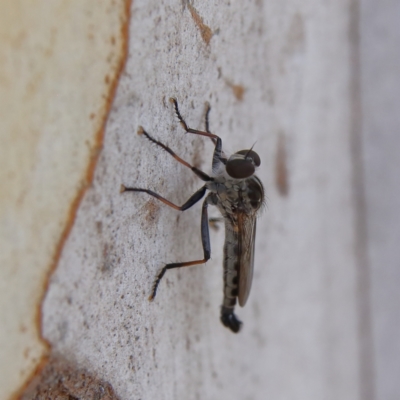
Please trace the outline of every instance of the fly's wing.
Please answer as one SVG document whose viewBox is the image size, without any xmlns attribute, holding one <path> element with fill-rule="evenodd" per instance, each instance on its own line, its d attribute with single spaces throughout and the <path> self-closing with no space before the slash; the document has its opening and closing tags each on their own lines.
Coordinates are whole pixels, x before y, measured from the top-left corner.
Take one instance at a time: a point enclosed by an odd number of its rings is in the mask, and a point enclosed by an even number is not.
<svg viewBox="0 0 400 400">
<path fill-rule="evenodd" d="M 242 308 L 246 304 L 250 291 L 252 283 L 254 263 L 255 236 L 256 234 L 256 219 L 255 215 L 247 215 L 241 212 L 238 216 L 238 233 L 239 255 L 239 264 L 238 268 L 239 286 L 238 296 L 239 304 Z"/>
</svg>

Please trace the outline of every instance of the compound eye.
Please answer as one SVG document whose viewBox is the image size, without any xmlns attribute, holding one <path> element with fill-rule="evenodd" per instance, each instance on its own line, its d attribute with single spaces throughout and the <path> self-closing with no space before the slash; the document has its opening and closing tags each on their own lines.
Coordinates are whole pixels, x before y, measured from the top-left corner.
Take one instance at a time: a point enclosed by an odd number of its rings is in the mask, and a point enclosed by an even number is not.
<svg viewBox="0 0 400 400">
<path fill-rule="evenodd" d="M 259 155 L 254 151 L 252 150 L 240 150 L 242 151 L 238 151 L 236 154 L 244 155 L 246 158 L 247 159 L 249 158 L 253 160 L 254 163 L 256 167 L 260 166 L 261 162 Z"/>
<path fill-rule="evenodd" d="M 234 158 L 232 157 L 228 161 L 226 165 L 226 170 L 229 176 L 236 179 L 242 179 L 247 178 L 254 174 L 255 170 L 255 167 L 252 160 L 248 158 L 247 159 L 241 158 Z"/>
</svg>

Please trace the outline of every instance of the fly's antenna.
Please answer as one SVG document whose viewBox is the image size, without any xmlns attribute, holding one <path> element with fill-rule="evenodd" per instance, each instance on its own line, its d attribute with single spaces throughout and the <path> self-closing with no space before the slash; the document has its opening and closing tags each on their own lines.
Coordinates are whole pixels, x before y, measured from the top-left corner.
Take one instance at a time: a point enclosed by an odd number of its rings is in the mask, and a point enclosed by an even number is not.
<svg viewBox="0 0 400 400">
<path fill-rule="evenodd" d="M 250 149 L 248 151 L 245 156 L 245 160 L 246 158 L 247 160 L 248 156 L 253 149 L 256 143 L 255 141 L 254 143 Z"/>
</svg>

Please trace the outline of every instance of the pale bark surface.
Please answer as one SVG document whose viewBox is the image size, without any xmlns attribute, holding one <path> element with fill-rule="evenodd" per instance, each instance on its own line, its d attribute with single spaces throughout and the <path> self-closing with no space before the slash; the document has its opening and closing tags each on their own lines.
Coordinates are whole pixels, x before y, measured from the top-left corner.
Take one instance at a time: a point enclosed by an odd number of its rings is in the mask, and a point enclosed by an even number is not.
<svg viewBox="0 0 400 400">
<path fill-rule="evenodd" d="M 124 41 L 123 28 L 127 9 L 125 0 L 106 0 L 94 7 L 93 0 L 55 0 L 36 2 L 2 0 L 0 16 L 0 322 L 0 400 L 7 399 L 21 388 L 50 350 L 40 335 L 40 307 L 49 273 L 55 265 L 62 242 L 73 220 L 73 211 L 81 193 L 90 182 L 90 167 L 99 151 L 102 129 L 107 112 L 109 98 L 123 60 Z"/>
</svg>

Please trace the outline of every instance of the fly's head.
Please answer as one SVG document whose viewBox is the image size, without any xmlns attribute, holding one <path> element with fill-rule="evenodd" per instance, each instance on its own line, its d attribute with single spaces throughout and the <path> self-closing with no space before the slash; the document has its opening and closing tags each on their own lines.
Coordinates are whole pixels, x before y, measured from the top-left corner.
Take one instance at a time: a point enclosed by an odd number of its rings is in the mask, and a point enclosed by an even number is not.
<svg viewBox="0 0 400 400">
<path fill-rule="evenodd" d="M 230 156 L 230 157 L 226 163 L 226 171 L 229 176 L 235 179 L 245 179 L 250 177 L 255 173 L 256 167 L 260 166 L 261 161 L 259 156 L 256 152 L 251 149 L 247 150 L 242 150 L 237 152 Z"/>
</svg>

